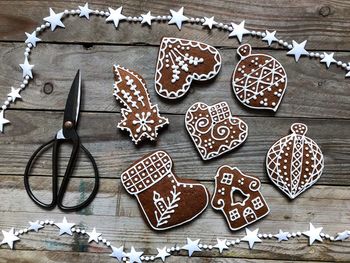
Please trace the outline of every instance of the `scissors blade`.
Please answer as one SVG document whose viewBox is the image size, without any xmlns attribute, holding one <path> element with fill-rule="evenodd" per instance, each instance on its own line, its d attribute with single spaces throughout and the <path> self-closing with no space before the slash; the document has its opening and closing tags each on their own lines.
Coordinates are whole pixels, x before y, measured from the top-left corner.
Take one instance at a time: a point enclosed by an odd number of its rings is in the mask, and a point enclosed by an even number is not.
<svg viewBox="0 0 350 263">
<path fill-rule="evenodd" d="M 69 129 L 73 128 L 76 129 L 76 127 L 80 110 L 81 92 L 81 75 L 80 70 L 78 70 L 75 77 L 70 90 L 67 100 L 64 113 L 63 128 L 63 133 L 67 128 Z"/>
</svg>

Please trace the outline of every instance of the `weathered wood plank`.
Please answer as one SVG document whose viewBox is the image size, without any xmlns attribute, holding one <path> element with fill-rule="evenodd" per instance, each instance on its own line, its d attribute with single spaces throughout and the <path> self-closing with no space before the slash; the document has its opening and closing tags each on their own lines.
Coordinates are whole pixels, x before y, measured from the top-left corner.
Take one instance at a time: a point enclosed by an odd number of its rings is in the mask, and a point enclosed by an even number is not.
<svg viewBox="0 0 350 263">
<path fill-rule="evenodd" d="M 0 209 L 2 216 L 0 222 L 0 229 L 8 229 L 14 226 L 21 228 L 27 227 L 27 220 L 52 219 L 59 223 L 64 216 L 81 227 L 90 229 L 94 227 L 116 246 L 124 245 L 128 250 L 132 245 L 148 254 L 156 253 L 155 248 L 177 244 L 180 246 L 184 244 L 186 237 L 195 238 L 200 238 L 202 243 L 215 243 L 217 237 L 231 240 L 244 234 L 244 230 L 236 232 L 231 232 L 224 221 L 222 214 L 216 212 L 209 207 L 197 220 L 180 228 L 164 232 L 156 232 L 149 229 L 142 219 L 136 200 L 125 192 L 118 179 L 102 179 L 100 191 L 93 203 L 86 209 L 79 213 L 64 214 L 56 209 L 50 212 L 45 211 L 36 206 L 27 196 L 24 190 L 21 177 L 1 175 L 0 184 L 0 196 L 2 203 Z M 264 184 L 261 189 L 271 209 L 270 214 L 264 219 L 254 224 L 252 228 L 259 227 L 261 233 L 275 233 L 280 228 L 286 231 L 304 231 L 308 229 L 308 222 L 312 222 L 317 226 L 324 226 L 323 231 L 332 235 L 349 228 L 349 203 L 350 193 L 346 187 L 336 186 L 315 186 L 301 197 L 292 202 L 282 197 L 278 191 L 269 185 Z M 194 256 L 209 257 L 218 256 L 239 258 L 292 260 L 316 260 L 329 262 L 336 260 L 346 262 L 350 261 L 350 242 L 333 242 L 325 241 L 309 247 L 305 237 L 286 242 L 278 243 L 275 239 L 267 240 L 260 244 L 256 244 L 254 250 L 249 250 L 247 244 L 243 242 L 221 255 L 215 250 L 195 253 Z M 93 252 L 100 253 L 109 251 L 96 245 L 87 246 L 87 240 L 83 237 L 58 236 L 58 229 L 54 226 L 49 226 L 38 233 L 32 233 L 25 235 L 21 241 L 16 243 L 16 250 L 34 250 L 45 251 L 52 250 L 54 256 L 58 251 L 75 252 Z M 40 185 L 44 194 L 48 195 L 50 187 L 46 181 L 36 180 L 34 184 Z M 71 190 L 68 194 L 72 199 L 81 197 L 82 191 Z M 213 183 L 205 183 L 211 193 L 213 190 Z M 72 184 L 80 184 L 80 179 L 74 179 Z M 333 218 L 337 218 L 336 224 Z"/>
<path fill-rule="evenodd" d="M 303 122 L 309 126 L 308 136 L 314 139 L 320 146 L 325 156 L 325 171 L 317 184 L 349 185 L 350 157 L 349 153 L 350 141 L 350 120 L 336 120 L 264 117 L 243 117 L 249 127 L 249 135 L 245 144 L 241 147 L 216 159 L 205 162 L 201 160 L 184 126 L 184 115 L 167 115 L 171 124 L 161 132 L 156 143 L 145 143 L 135 147 L 127 133 L 117 130 L 116 124 L 120 119 L 120 113 L 83 113 L 81 117 L 79 134 L 84 145 L 91 151 L 97 162 L 101 177 L 108 177 L 117 178 L 134 161 L 150 151 L 161 149 L 168 151 L 174 160 L 176 173 L 181 177 L 205 180 L 212 180 L 218 167 L 223 164 L 238 165 L 241 170 L 257 176 L 265 182 L 269 181 L 265 173 L 264 162 L 266 153 L 271 145 L 280 138 L 288 134 L 292 122 Z M 5 134 L 1 134 L 0 147 L 0 174 L 22 175 L 29 157 L 39 145 L 51 139 L 62 123 L 62 112 L 20 111 L 8 111 L 8 117 L 15 125 L 7 125 Z M 51 173 L 50 155 L 45 155 L 35 173 L 46 175 Z M 79 176 L 89 176 L 92 171 L 89 163 L 83 158 L 79 172 Z M 65 159 L 69 158 L 68 151 Z"/>
<path fill-rule="evenodd" d="M 59 45 L 45 44 L 34 50 L 30 62 L 35 65 L 34 71 L 35 79 L 23 93 L 23 100 L 14 107 L 30 109 L 63 109 L 72 80 L 78 67 L 82 70 L 84 83 L 84 97 L 83 110 L 92 111 L 120 111 L 120 106 L 112 96 L 113 90 L 113 80 L 112 65 L 116 63 L 136 71 L 146 79 L 153 104 L 158 102 L 161 112 L 184 114 L 193 103 L 201 101 L 211 105 L 220 101 L 227 101 L 230 105 L 233 114 L 263 116 L 294 117 L 339 118 L 350 118 L 350 91 L 348 83 L 342 70 L 334 66 L 328 71 L 325 66 L 313 60 L 301 59 L 299 63 L 295 63 L 293 57 L 287 57 L 283 51 L 269 51 L 268 53 L 274 56 L 285 66 L 288 76 L 288 87 L 282 103 L 276 114 L 249 109 L 240 104 L 233 93 L 231 85 L 231 76 L 237 62 L 236 49 L 221 49 L 223 60 L 223 67 L 217 78 L 213 81 L 205 83 L 193 83 L 189 93 L 183 100 L 173 101 L 161 99 L 154 90 L 154 74 L 158 48 L 154 47 L 106 46 L 95 46 L 87 50 L 82 45 Z M 22 74 L 19 70 L 18 64 L 23 62 L 23 44 L 1 43 L 0 50 L 0 97 L 5 98 L 13 84 L 19 85 Z M 341 53 L 342 57 L 349 56 L 349 53 Z M 54 88 L 51 94 L 49 85 Z"/>
<path fill-rule="evenodd" d="M 348 15 L 350 11 L 350 5 L 346 0 L 338 1 L 317 1 L 311 0 L 301 1 L 255 1 L 251 0 L 242 2 L 235 0 L 224 1 L 217 0 L 213 1 L 187 0 L 177 3 L 166 1 L 103 1 L 99 0 L 91 2 L 89 7 L 107 10 L 107 7 L 118 7 L 123 4 L 124 14 L 134 16 L 151 10 L 153 14 L 168 15 L 170 7 L 176 10 L 182 6 L 186 6 L 185 15 L 192 16 L 214 16 L 218 20 L 226 22 L 239 22 L 245 19 L 249 30 L 277 30 L 282 38 L 290 41 L 294 39 L 300 41 L 308 38 L 308 47 L 316 49 L 334 49 L 342 50 L 350 48 L 349 25 Z M 92 17 L 89 23 L 84 19 L 64 19 L 67 30 L 58 30 L 53 34 L 45 34 L 42 40 L 58 42 L 82 42 L 121 43 L 126 44 L 135 43 L 158 44 L 160 38 L 165 34 L 187 38 L 195 36 L 201 40 L 213 45 L 224 46 L 235 46 L 239 43 L 235 40 L 228 39 L 228 33 L 215 30 L 210 32 L 199 25 L 185 25 L 180 32 L 176 27 L 163 24 L 153 24 L 152 29 L 122 22 L 117 31 L 112 24 L 104 23 L 105 18 Z M 24 40 L 24 31 L 30 32 L 42 23 L 42 18 L 48 16 L 48 8 L 53 7 L 55 11 L 60 12 L 66 9 L 78 8 L 81 2 L 77 1 L 1 1 L 0 6 L 1 13 L 0 20 L 1 27 L 0 39 L 8 41 Z M 252 40 L 253 46 L 267 46 L 260 41 Z"/>
</svg>

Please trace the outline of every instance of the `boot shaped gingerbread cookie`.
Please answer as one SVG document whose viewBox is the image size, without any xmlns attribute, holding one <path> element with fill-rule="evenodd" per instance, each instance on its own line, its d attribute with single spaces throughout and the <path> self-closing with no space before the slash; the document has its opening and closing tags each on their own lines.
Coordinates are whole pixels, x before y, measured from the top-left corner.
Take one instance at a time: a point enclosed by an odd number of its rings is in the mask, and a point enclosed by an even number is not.
<svg viewBox="0 0 350 263">
<path fill-rule="evenodd" d="M 321 176 L 324 166 L 324 158 L 320 148 L 313 140 L 305 136 L 307 129 L 307 125 L 300 123 L 294 123 L 291 127 L 292 134 L 289 135 L 277 141 L 268 151 L 266 159 L 266 164 L 267 172 L 272 182 L 276 185 L 287 195 L 292 199 L 295 198 L 314 184 Z"/>
<path fill-rule="evenodd" d="M 115 80 L 114 89 L 115 89 L 114 94 L 119 101 L 121 101 L 127 108 L 121 110 L 122 116 L 122 120 L 118 123 L 118 128 L 128 130 L 133 141 L 136 145 L 143 137 L 147 137 L 151 140 L 155 140 L 158 134 L 158 129 L 169 123 L 168 119 L 160 116 L 158 106 L 151 104 L 147 88 L 144 79 L 133 71 L 124 68 L 116 64 L 114 67 Z"/>
<path fill-rule="evenodd" d="M 238 230 L 260 219 L 269 213 L 269 208 L 259 190 L 261 185 L 260 181 L 257 178 L 243 174 L 237 167 L 232 168 L 228 166 L 221 166 L 218 170 L 215 179 L 215 191 L 211 203 L 213 208 L 217 210 L 221 210 L 224 214 L 231 230 Z"/>
<path fill-rule="evenodd" d="M 211 106 L 198 102 L 191 106 L 187 111 L 185 121 L 186 127 L 201 156 L 203 160 L 208 160 L 214 158 L 239 146 L 245 141 L 248 135 L 248 127 L 246 123 L 240 119 L 232 116 L 228 104 L 225 102 L 221 102 Z"/>
<path fill-rule="evenodd" d="M 155 81 L 155 88 L 158 94 L 164 98 L 173 99 L 179 98 L 186 94 L 191 84 L 192 80 L 203 81 L 211 79 L 217 75 L 221 67 L 221 57 L 217 49 L 204 43 L 176 38 L 164 37 L 160 46 L 156 68 Z"/>
<path fill-rule="evenodd" d="M 287 86 L 287 77 L 284 67 L 274 58 L 265 54 L 251 54 L 251 47 L 249 44 L 245 44 L 238 47 L 237 52 L 241 58 L 234 71 L 232 78 L 232 82 L 233 90 L 238 100 L 246 106 L 255 109 L 267 109 L 277 111 Z"/>
<path fill-rule="evenodd" d="M 151 227 L 156 230 L 166 230 L 183 224 L 192 220 L 204 211 L 209 202 L 209 192 L 203 185 L 192 180 L 179 179 L 172 171 L 173 162 L 168 154 L 163 151 L 156 151 L 145 156 L 137 161 L 124 172 L 121 176 L 122 183 L 128 193 L 135 195 L 141 208 L 145 218 Z"/>
</svg>

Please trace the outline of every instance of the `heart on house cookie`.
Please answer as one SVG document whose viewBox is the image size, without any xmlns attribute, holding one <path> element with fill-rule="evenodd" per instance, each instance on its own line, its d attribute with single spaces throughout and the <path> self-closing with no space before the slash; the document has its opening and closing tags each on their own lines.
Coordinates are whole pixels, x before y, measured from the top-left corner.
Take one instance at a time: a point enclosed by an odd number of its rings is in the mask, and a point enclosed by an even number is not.
<svg viewBox="0 0 350 263">
<path fill-rule="evenodd" d="M 169 37 L 163 37 L 159 50 L 155 76 L 155 88 L 157 93 L 164 98 L 173 99 L 179 98 L 185 95 L 189 89 L 192 82 L 192 80 L 201 81 L 209 80 L 217 75 L 221 67 L 221 56 L 217 49 L 207 44 L 195 41 Z"/>
<path fill-rule="evenodd" d="M 248 135 L 248 125 L 240 119 L 232 116 L 229 106 L 226 102 L 221 102 L 211 106 L 205 104 L 200 102 L 197 102 L 189 108 L 186 114 L 185 121 L 186 127 L 203 160 L 209 160 L 229 151 L 241 145 L 246 139 Z"/>
</svg>

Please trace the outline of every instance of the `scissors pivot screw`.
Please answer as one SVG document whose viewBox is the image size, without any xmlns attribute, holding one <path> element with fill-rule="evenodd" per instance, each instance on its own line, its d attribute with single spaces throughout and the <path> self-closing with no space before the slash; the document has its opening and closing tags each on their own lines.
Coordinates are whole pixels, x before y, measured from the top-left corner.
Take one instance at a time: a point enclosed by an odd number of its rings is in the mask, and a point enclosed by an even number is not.
<svg viewBox="0 0 350 263">
<path fill-rule="evenodd" d="M 64 128 L 69 129 L 73 128 L 73 123 L 70 121 L 66 121 L 64 124 Z"/>
</svg>

